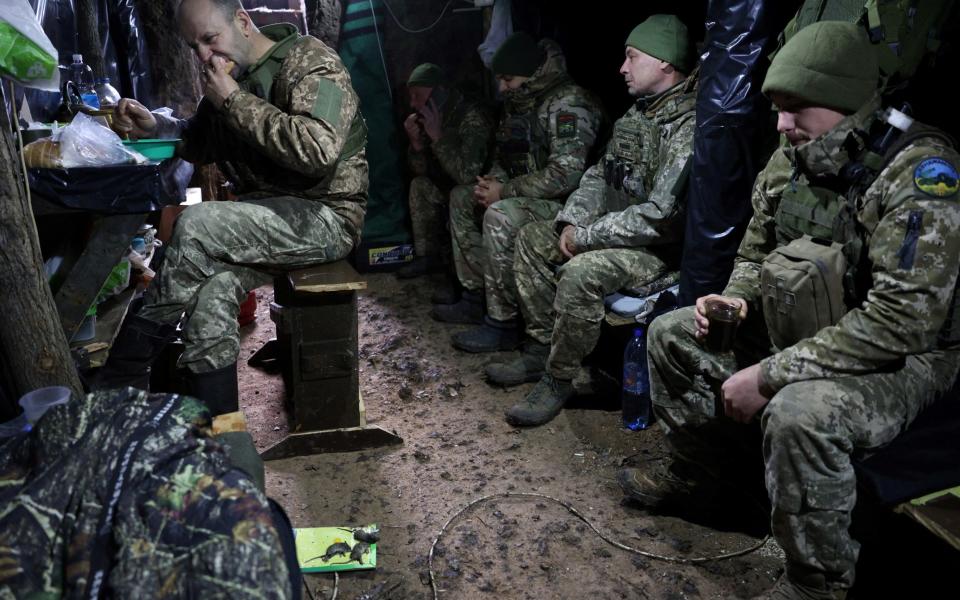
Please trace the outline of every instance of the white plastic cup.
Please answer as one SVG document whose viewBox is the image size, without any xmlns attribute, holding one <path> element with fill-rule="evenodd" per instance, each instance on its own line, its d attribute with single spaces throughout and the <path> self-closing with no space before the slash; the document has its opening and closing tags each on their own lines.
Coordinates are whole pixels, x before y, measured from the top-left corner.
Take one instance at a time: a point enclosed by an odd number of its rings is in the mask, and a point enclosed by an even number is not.
<svg viewBox="0 0 960 600">
<path fill-rule="evenodd" d="M 37 389 L 27 393 L 20 398 L 19 403 L 24 411 L 24 415 L 31 424 L 35 424 L 47 411 L 51 407 L 68 402 L 71 396 L 71 392 L 69 388 L 61 386 L 50 386 Z"/>
</svg>

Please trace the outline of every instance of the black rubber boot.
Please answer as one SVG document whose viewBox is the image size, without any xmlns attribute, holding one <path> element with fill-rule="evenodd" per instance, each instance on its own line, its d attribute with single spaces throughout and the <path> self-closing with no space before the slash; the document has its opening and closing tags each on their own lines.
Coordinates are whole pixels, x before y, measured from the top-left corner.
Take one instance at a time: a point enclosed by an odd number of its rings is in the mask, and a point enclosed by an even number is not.
<svg viewBox="0 0 960 600">
<path fill-rule="evenodd" d="M 484 316 L 483 323 L 479 327 L 455 334 L 451 338 L 452 345 L 456 348 L 467 352 L 478 353 L 504 351 L 510 351 L 519 347 L 522 336 L 522 332 L 519 320 L 515 318 L 508 321 L 499 321 L 488 316 Z"/>
<path fill-rule="evenodd" d="M 186 378 L 189 389 L 189 394 L 201 401 L 209 408 L 213 417 L 220 415 L 239 411 L 238 396 L 237 364 L 235 362 L 218 370 L 202 373 L 195 373 L 188 371 Z"/>
<path fill-rule="evenodd" d="M 399 279 L 405 279 L 418 277 L 432 273 L 436 273 L 444 271 L 445 267 L 441 260 L 435 256 L 429 256 L 416 257 L 408 263 L 402 266 L 395 271 L 395 276 Z"/>
<path fill-rule="evenodd" d="M 447 305 L 454 304 L 458 302 L 461 296 L 461 287 L 455 278 L 448 278 L 436 288 L 431 296 L 430 300 L 432 304 Z"/>
<path fill-rule="evenodd" d="M 176 335 L 176 324 L 165 324 L 149 320 L 134 314 L 128 314 L 112 346 L 106 363 L 90 382 L 93 390 L 133 387 L 149 391 L 150 367 Z"/>
<path fill-rule="evenodd" d="M 482 292 L 476 292 L 465 290 L 461 298 L 457 303 L 448 305 L 442 304 L 434 305 L 431 311 L 431 315 L 435 320 L 449 323 L 472 324 L 480 324 L 483 320 L 484 313 Z"/>
</svg>

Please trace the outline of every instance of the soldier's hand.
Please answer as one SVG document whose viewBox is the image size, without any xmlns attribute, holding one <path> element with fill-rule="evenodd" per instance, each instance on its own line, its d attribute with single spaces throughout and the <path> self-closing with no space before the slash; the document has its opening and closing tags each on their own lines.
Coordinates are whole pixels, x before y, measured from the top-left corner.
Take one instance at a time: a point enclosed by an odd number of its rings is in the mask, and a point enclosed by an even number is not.
<svg viewBox="0 0 960 600">
<path fill-rule="evenodd" d="M 477 203 L 484 208 L 488 208 L 493 204 L 500 200 L 500 194 L 503 184 L 494 177 L 490 176 L 477 177 L 477 184 L 474 189 L 473 193 L 474 199 Z"/>
<path fill-rule="evenodd" d="M 412 113 L 404 120 L 404 127 L 410 143 L 414 150 L 418 152 L 423 150 L 422 130 L 419 113 Z"/>
<path fill-rule="evenodd" d="M 229 67 L 225 58 L 214 54 L 208 62 L 201 67 L 201 79 L 204 95 L 218 110 L 230 95 L 240 87 L 229 73 Z"/>
<path fill-rule="evenodd" d="M 433 99 L 431 97 L 423 108 L 421 113 L 423 129 L 426 134 L 433 142 L 437 142 L 442 137 L 442 116 Z"/>
<path fill-rule="evenodd" d="M 735 373 L 722 384 L 721 393 L 725 415 L 740 423 L 749 423 L 760 410 L 769 402 L 769 398 L 761 392 L 761 385 L 760 364 L 758 363 Z"/>
<path fill-rule="evenodd" d="M 123 98 L 118 103 L 114 110 L 112 126 L 115 131 L 122 136 L 128 134 L 133 140 L 154 137 L 157 127 L 156 117 L 143 105 L 134 99 Z"/>
<path fill-rule="evenodd" d="M 566 224 L 561 232 L 559 242 L 559 249 L 562 255 L 568 259 L 573 258 L 578 252 L 575 241 L 575 236 L 576 228 L 574 225 Z"/>
<path fill-rule="evenodd" d="M 709 329 L 709 321 L 706 314 L 706 303 L 710 300 L 717 299 L 730 304 L 738 304 L 740 308 L 739 313 L 739 318 L 741 322 L 747 317 L 747 304 L 745 300 L 738 298 L 722 296 L 717 294 L 712 294 L 697 298 L 695 312 L 695 335 L 698 340 L 704 340 Z"/>
</svg>

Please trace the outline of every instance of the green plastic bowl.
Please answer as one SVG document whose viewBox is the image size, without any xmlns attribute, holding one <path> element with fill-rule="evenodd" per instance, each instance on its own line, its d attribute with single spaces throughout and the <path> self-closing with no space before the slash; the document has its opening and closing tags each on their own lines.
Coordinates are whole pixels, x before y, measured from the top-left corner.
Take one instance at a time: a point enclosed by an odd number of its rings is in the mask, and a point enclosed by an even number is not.
<svg viewBox="0 0 960 600">
<path fill-rule="evenodd" d="M 174 157 L 176 146 L 180 139 L 144 139 L 134 141 L 130 140 L 123 141 L 124 144 L 131 149 L 140 153 L 150 160 L 161 160 Z"/>
</svg>

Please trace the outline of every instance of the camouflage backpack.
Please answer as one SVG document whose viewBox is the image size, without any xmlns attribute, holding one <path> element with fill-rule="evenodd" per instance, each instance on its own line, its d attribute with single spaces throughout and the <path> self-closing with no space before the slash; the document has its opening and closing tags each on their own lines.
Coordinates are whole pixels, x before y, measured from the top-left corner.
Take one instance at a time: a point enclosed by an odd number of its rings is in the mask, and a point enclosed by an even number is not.
<svg viewBox="0 0 960 600">
<path fill-rule="evenodd" d="M 910 78 L 925 60 L 931 60 L 939 48 L 942 40 L 941 35 L 954 13 L 955 0 L 805 0 L 795 17 L 789 22 L 783 33 L 781 46 L 802 28 L 813 23 L 827 20 L 858 22 L 864 26 L 876 48 L 880 66 L 883 86 L 888 92 Z"/>
</svg>

